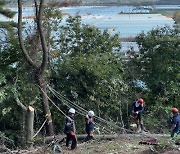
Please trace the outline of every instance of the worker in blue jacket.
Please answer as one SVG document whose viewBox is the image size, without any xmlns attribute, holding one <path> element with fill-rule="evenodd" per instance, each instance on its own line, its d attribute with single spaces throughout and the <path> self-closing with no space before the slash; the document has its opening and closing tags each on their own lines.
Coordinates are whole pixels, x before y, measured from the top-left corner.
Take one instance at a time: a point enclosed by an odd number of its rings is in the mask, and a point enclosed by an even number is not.
<svg viewBox="0 0 180 154">
<path fill-rule="evenodd" d="M 144 110 L 144 103 L 145 103 L 143 99 L 142 98 L 138 98 L 134 103 L 133 101 L 132 108 L 132 114 L 135 118 L 137 126 L 137 132 L 140 133 L 138 132 L 143 132 L 144 130 L 144 125 L 142 119 L 142 114 Z"/>
<path fill-rule="evenodd" d="M 77 146 L 77 138 L 75 132 L 76 131 L 75 128 L 74 117 L 75 113 L 75 109 L 71 108 L 70 108 L 68 113 L 68 117 L 67 115 L 65 122 L 65 127 L 64 132 L 67 136 L 66 137 L 66 147 L 69 147 L 69 142 L 72 140 L 71 148 L 72 150 L 76 148 Z"/>
<path fill-rule="evenodd" d="M 94 113 L 93 111 L 89 111 L 87 115 L 86 116 L 85 120 L 86 126 L 86 130 L 85 128 L 87 135 L 83 141 L 84 142 L 88 141 L 94 138 L 94 123 L 93 119 Z"/>
<path fill-rule="evenodd" d="M 178 135 L 179 133 L 180 135 L 180 117 L 179 110 L 176 108 L 172 108 L 171 111 L 173 115 L 172 121 L 171 132 L 171 137 L 175 139 Z"/>
</svg>

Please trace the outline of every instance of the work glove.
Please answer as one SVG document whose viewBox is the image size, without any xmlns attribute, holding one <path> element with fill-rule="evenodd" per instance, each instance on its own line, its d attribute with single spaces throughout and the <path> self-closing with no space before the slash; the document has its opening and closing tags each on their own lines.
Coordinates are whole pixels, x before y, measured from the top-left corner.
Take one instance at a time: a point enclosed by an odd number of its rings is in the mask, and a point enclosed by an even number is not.
<svg viewBox="0 0 180 154">
<path fill-rule="evenodd" d="M 89 119 L 89 117 L 90 116 L 86 115 L 86 118 Z"/>
<path fill-rule="evenodd" d="M 91 133 L 90 131 L 89 136 L 93 137 L 94 135 L 92 131 Z"/>
<path fill-rule="evenodd" d="M 136 114 L 140 113 L 138 112 L 137 110 Z"/>
<path fill-rule="evenodd" d="M 75 137 L 76 133 L 75 135 L 75 132 L 72 131 L 71 134 L 72 137 Z"/>
</svg>

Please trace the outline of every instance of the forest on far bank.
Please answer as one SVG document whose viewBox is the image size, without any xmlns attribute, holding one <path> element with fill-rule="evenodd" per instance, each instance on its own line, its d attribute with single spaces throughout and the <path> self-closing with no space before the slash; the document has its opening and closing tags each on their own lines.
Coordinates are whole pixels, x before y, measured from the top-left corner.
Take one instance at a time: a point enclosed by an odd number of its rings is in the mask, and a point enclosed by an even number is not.
<svg viewBox="0 0 180 154">
<path fill-rule="evenodd" d="M 1 106 L 0 111 L 0 135 L 4 143 L 13 148 L 14 146 L 23 146 L 27 141 L 27 133 L 35 138 L 38 137 L 50 136 L 54 134 L 63 134 L 64 126 L 64 119 L 70 107 L 76 108 L 77 112 L 75 119 L 76 124 L 77 134 L 84 134 L 84 118 L 87 110 L 93 110 L 98 118 L 94 120 L 99 124 L 101 133 L 107 133 L 104 128 L 110 129 L 113 132 L 120 131 L 115 125 L 121 128 L 130 129 L 130 124 L 134 122 L 131 115 L 131 106 L 133 101 L 140 97 L 145 100 L 145 104 L 144 121 L 146 129 L 151 133 L 169 133 L 169 122 L 171 115 L 170 108 L 175 107 L 180 108 L 180 34 L 179 30 L 175 28 L 163 27 L 152 30 L 146 34 L 144 33 L 139 34 L 135 39 L 139 47 L 139 53 L 129 50 L 125 59 L 120 51 L 121 47 L 120 38 L 118 34 L 112 35 L 93 26 L 82 24 L 80 15 L 73 17 L 69 16 L 66 21 L 66 25 L 62 25 L 62 15 L 58 9 L 46 6 L 44 8 L 44 0 L 40 4 L 35 2 L 36 17 L 31 27 L 27 29 L 22 21 L 22 1 L 18 0 L 19 9 L 18 16 L 18 23 L 10 22 L 0 22 L 1 31 L 0 50 L 0 102 Z M 10 18 L 15 14 L 9 10 L 4 9 L 5 3 L 0 3 L 0 13 Z M 38 134 L 34 136 L 34 132 L 38 132 L 44 121 L 45 125 Z M 28 129 L 33 123 L 33 130 Z M 105 123 L 102 119 L 106 119 Z"/>
</svg>

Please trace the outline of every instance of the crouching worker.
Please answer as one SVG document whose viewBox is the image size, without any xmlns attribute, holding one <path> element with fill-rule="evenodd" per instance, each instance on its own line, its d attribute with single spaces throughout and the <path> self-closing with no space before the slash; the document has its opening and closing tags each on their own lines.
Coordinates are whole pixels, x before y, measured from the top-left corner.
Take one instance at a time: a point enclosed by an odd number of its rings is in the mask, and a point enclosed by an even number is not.
<svg viewBox="0 0 180 154">
<path fill-rule="evenodd" d="M 66 147 L 69 147 L 69 142 L 72 140 L 71 148 L 72 150 L 76 148 L 77 146 L 77 138 L 75 132 L 75 125 L 74 121 L 75 109 L 71 108 L 70 110 L 69 108 L 68 116 L 66 118 L 65 123 L 65 127 L 64 132 L 67 136 L 66 137 Z"/>
<path fill-rule="evenodd" d="M 137 132 L 140 133 L 138 132 L 143 132 L 144 131 L 144 127 L 142 119 L 142 114 L 144 110 L 144 100 L 141 98 L 137 99 L 134 103 L 133 101 L 132 108 L 132 115 L 135 117 L 137 126 Z"/>
<path fill-rule="evenodd" d="M 94 124 L 93 120 L 94 112 L 93 111 L 89 111 L 87 115 L 86 116 L 85 120 L 86 126 L 86 131 L 87 135 L 84 139 L 83 142 L 86 142 L 94 138 L 94 133 L 93 135 L 94 131 Z"/>
<path fill-rule="evenodd" d="M 177 108 L 172 108 L 171 111 L 173 115 L 172 121 L 171 132 L 171 136 L 173 139 L 177 139 L 175 138 L 179 135 L 177 134 L 180 134 L 180 116 L 179 112 Z"/>
</svg>

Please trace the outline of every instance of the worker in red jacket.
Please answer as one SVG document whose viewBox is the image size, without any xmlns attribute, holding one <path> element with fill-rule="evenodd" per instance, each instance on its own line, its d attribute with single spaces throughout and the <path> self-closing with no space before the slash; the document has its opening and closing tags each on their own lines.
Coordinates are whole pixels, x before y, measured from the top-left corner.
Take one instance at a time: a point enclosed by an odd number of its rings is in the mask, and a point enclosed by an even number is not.
<svg viewBox="0 0 180 154">
<path fill-rule="evenodd" d="M 171 129 L 171 137 L 175 139 L 178 135 L 179 133 L 180 135 L 180 117 L 179 110 L 176 108 L 172 108 L 171 111 L 173 115 Z"/>
<path fill-rule="evenodd" d="M 93 111 L 89 111 L 87 115 L 86 116 L 85 120 L 86 126 L 86 131 L 87 135 L 83 141 L 84 142 L 88 141 L 94 138 L 94 123 L 93 119 L 94 113 Z"/>
<path fill-rule="evenodd" d="M 135 118 L 137 126 L 137 131 L 138 133 L 144 131 L 144 125 L 142 119 L 142 114 L 144 110 L 144 103 L 145 103 L 143 99 L 142 98 L 138 98 L 134 103 L 133 101 L 132 108 L 132 114 Z"/>
<path fill-rule="evenodd" d="M 75 132 L 76 131 L 75 128 L 74 117 L 75 113 L 75 109 L 71 108 L 70 108 L 68 113 L 68 117 L 67 115 L 65 122 L 65 127 L 64 132 L 67 136 L 66 137 L 66 147 L 69 147 L 69 142 L 72 140 L 71 148 L 72 150 L 76 148 L 77 146 L 77 138 Z"/>
</svg>

